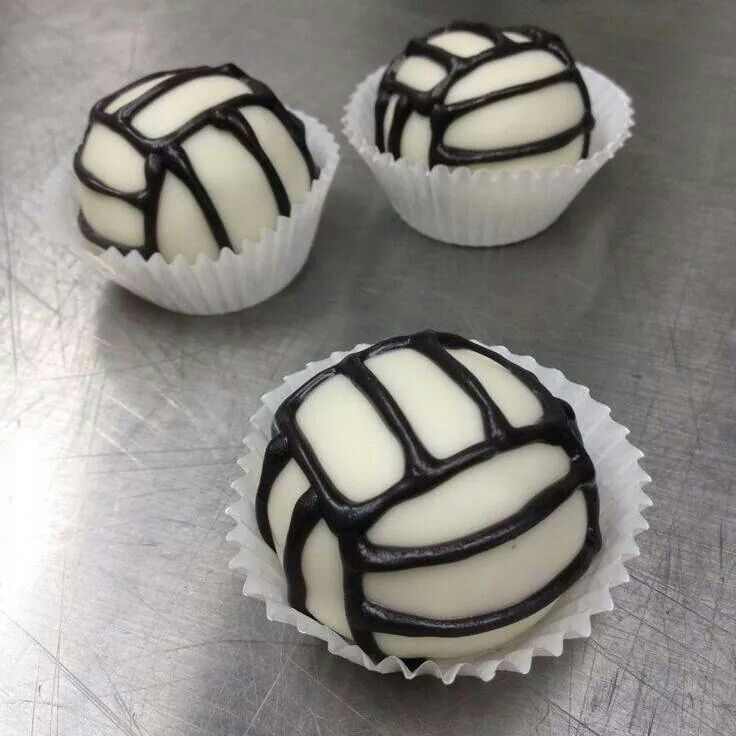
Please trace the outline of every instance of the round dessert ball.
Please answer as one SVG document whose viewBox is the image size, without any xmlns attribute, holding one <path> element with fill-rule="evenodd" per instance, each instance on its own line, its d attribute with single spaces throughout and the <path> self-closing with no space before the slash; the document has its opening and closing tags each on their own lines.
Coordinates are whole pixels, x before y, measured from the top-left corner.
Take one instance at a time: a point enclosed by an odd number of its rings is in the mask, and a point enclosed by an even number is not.
<svg viewBox="0 0 736 736">
<path fill-rule="evenodd" d="M 382 341 L 317 374 L 282 403 L 275 416 L 274 435 L 266 451 L 255 503 L 260 531 L 284 565 L 289 604 L 357 643 L 375 661 L 392 654 L 409 661 L 470 656 L 506 643 L 539 620 L 559 596 L 584 573 L 601 543 L 594 467 L 582 443 L 571 406 L 551 395 L 533 375 L 494 352 L 458 336 L 429 331 Z"/>
<path fill-rule="evenodd" d="M 240 252 L 243 239 L 259 240 L 263 228 L 275 229 L 278 215 L 289 216 L 292 205 L 303 201 L 319 172 L 306 145 L 304 124 L 284 107 L 268 86 L 250 77 L 232 63 L 217 67 L 206 66 L 155 73 L 143 78 L 98 101 L 91 110 L 87 129 L 74 160 L 80 199 L 79 227 L 87 241 L 102 248 L 116 248 L 124 254 L 137 250 L 145 259 L 158 252 L 169 262 L 179 254 L 192 264 L 201 252 L 216 260 L 222 247 Z"/>
<path fill-rule="evenodd" d="M 453 167 L 520 169 L 571 164 L 587 156 L 591 131 L 594 125 L 588 91 L 571 54 L 558 36 L 532 26 L 501 29 L 482 23 L 455 22 L 409 42 L 408 46 L 387 68 L 381 80 L 375 106 L 376 144 L 380 150 L 432 166 L 442 164 Z"/>
</svg>

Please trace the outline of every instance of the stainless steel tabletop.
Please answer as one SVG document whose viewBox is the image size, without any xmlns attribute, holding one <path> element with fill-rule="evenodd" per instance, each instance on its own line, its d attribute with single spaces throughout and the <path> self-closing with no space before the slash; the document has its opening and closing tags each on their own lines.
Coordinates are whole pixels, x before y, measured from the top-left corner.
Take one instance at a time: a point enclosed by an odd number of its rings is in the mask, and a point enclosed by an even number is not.
<svg viewBox="0 0 736 736">
<path fill-rule="evenodd" d="M 736 733 L 736 92 L 736 6 L 731 0 L 573 3 L 392 0 L 93 2 L 86 0 L 0 0 L 0 670 L 0 735 L 23 734 L 316 734 L 484 735 L 705 736 Z M 450 688 L 429 677 L 411 681 L 373 674 L 328 654 L 324 645 L 265 619 L 263 606 L 241 596 L 242 581 L 226 567 L 234 549 L 224 542 L 241 437 L 262 393 L 305 362 L 353 345 L 430 325 L 528 353 L 587 385 L 631 431 L 653 477 L 651 530 L 640 537 L 642 556 L 631 564 L 631 582 L 614 592 L 615 611 L 595 617 L 591 638 L 567 643 L 561 658 L 537 658 L 528 676 L 504 672 L 489 684 L 465 678 Z M 146 72 L 173 66 L 233 61 L 272 84 L 288 103 L 320 118 L 338 134 L 342 107 L 355 84 L 398 51 L 409 37 L 445 21 L 452 15 L 501 23 L 535 22 L 562 33 L 579 59 L 604 71 L 630 92 L 638 109 L 635 136 L 550 230 L 522 245 L 493 250 L 460 249 L 431 242 L 400 223 L 362 162 L 341 137 L 343 157 L 310 261 L 298 279 L 275 299 L 244 312 L 217 318 L 192 318 L 165 312 L 110 284 L 42 234 L 24 202 L 58 158 L 77 145 L 88 108 L 99 96 Z"/>
</svg>

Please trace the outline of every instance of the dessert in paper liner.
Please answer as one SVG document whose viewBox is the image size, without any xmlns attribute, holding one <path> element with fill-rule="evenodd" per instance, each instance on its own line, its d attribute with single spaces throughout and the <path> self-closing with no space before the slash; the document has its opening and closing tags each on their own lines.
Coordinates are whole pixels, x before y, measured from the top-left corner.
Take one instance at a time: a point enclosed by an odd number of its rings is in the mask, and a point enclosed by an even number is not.
<svg viewBox="0 0 736 736">
<path fill-rule="evenodd" d="M 207 315 L 228 313 L 250 307 L 274 295 L 288 285 L 302 268 L 310 253 L 324 203 L 339 163 L 339 147 L 330 131 L 316 119 L 295 111 L 305 124 L 307 144 L 320 170 L 304 202 L 294 205 L 290 217 L 278 216 L 276 230 L 263 229 L 259 241 L 243 241 L 240 254 L 225 247 L 216 261 L 201 253 L 192 266 L 180 255 L 168 264 L 158 252 L 146 261 L 135 251 L 123 256 L 116 248 L 93 252 L 77 228 L 78 205 L 76 195 L 76 182 L 70 157 L 59 163 L 47 180 L 40 205 L 41 219 L 49 239 L 75 247 L 76 252 L 106 276 L 128 290 L 169 310 L 190 314 Z"/>
<path fill-rule="evenodd" d="M 491 246 L 507 244 L 530 238 L 549 227 L 564 211 L 587 182 L 623 145 L 630 136 L 634 121 L 631 101 L 626 92 L 606 77 L 590 67 L 578 65 L 589 92 L 596 124 L 592 132 L 589 156 L 576 163 L 521 171 L 452 169 L 440 164 L 430 169 L 424 164 L 380 152 L 374 144 L 374 107 L 378 86 L 385 68 L 377 69 L 358 85 L 345 108 L 343 120 L 344 134 L 372 171 L 399 216 L 415 229 L 431 238 L 454 244 L 472 246 Z"/>
<path fill-rule="evenodd" d="M 267 618 L 295 626 L 298 630 L 327 642 L 329 651 L 368 669 L 384 673 L 401 671 L 408 680 L 422 674 L 433 675 L 449 685 L 458 676 L 474 676 L 486 681 L 493 679 L 497 670 L 529 672 L 532 656 L 560 656 L 564 639 L 590 636 L 592 615 L 613 608 L 610 589 L 629 580 L 624 563 L 640 553 L 633 537 L 649 527 L 640 512 L 652 504 L 641 488 L 651 480 L 638 464 L 643 453 L 627 441 L 628 430 L 610 417 L 610 408 L 592 399 L 586 387 L 568 381 L 560 371 L 542 367 L 531 357 L 514 355 L 504 347 L 491 348 L 507 359 L 532 372 L 552 394 L 570 403 L 574 410 L 585 445 L 595 465 L 600 499 L 600 524 L 604 544 L 584 575 L 563 593 L 547 614 L 525 633 L 500 648 L 466 660 L 428 660 L 412 671 L 400 658 L 391 655 L 376 664 L 357 646 L 308 616 L 290 607 L 287 601 L 285 576 L 277 556 L 261 537 L 256 519 L 254 505 L 264 452 L 271 437 L 274 414 L 283 401 L 307 380 L 351 353 L 364 349 L 368 345 L 358 345 L 352 351 L 334 353 L 327 359 L 308 364 L 304 370 L 286 377 L 281 385 L 263 396 L 261 407 L 251 420 L 250 430 L 243 441 L 249 452 L 238 461 L 245 474 L 232 484 L 242 498 L 227 510 L 238 526 L 228 534 L 228 540 L 241 547 L 229 565 L 246 575 L 244 595 L 265 601 Z"/>
</svg>

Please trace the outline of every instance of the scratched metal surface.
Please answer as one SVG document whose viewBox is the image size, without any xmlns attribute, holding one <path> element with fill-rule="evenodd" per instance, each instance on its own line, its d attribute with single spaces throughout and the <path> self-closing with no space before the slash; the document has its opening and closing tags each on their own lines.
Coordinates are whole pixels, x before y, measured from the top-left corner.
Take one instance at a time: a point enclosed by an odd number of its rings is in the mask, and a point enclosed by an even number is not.
<svg viewBox="0 0 736 736">
<path fill-rule="evenodd" d="M 0 10 L 0 735 L 345 734 L 457 735 L 706 736 L 736 733 L 736 257 L 734 195 L 736 172 L 736 6 L 728 0 L 693 5 L 679 2 L 495 3 L 458 1 L 455 15 L 507 22 L 535 21 L 563 32 L 580 59 L 605 71 L 632 92 L 639 113 L 636 136 L 552 229 L 527 244 L 494 251 L 470 251 L 435 245 L 400 224 L 357 156 L 346 147 L 312 258 L 303 274 L 282 295 L 252 310 L 221 318 L 188 318 L 164 312 L 110 285 L 41 235 L 22 197 L 42 181 L 51 163 L 76 145 L 90 103 L 127 80 L 159 68 L 232 60 L 273 84 L 286 100 L 338 129 L 342 106 L 355 83 L 397 51 L 409 36 L 447 19 L 440 0 L 271 2 L 232 0 L 212 6 L 190 2 L 88 2 L 84 0 L 1 0 Z M 239 442 L 260 395 L 283 376 L 330 351 L 430 324 L 528 352 L 589 386 L 646 452 L 655 504 L 629 584 L 615 591 L 615 611 L 595 618 L 591 639 L 568 643 L 560 659 L 537 659 L 529 676 L 502 672 L 491 685 L 467 679 L 449 688 L 427 678 L 412 682 L 374 675 L 327 654 L 323 646 L 264 619 L 263 607 L 240 596 L 241 581 L 226 569 L 232 551 L 224 542 Z"/>
</svg>

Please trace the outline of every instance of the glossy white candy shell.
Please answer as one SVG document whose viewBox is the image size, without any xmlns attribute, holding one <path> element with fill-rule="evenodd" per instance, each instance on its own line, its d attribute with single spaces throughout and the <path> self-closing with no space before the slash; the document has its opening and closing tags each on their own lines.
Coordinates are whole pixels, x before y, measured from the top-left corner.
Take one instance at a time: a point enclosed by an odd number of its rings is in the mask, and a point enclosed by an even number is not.
<svg viewBox="0 0 736 736">
<path fill-rule="evenodd" d="M 449 125 L 443 137 L 443 143 L 451 147 L 469 151 L 503 148 L 546 138 L 576 125 L 583 114 L 583 96 L 577 86 L 569 81 L 485 105 L 462 115 Z M 445 102 L 451 104 L 478 98 L 489 93 L 548 78 L 565 70 L 565 63 L 548 50 L 533 49 L 485 62 L 452 83 L 446 91 Z M 421 55 L 410 55 L 396 69 L 396 80 L 415 90 L 429 91 L 447 76 L 444 66 Z M 429 117 L 412 112 L 402 132 L 399 155 L 427 165 L 431 138 Z M 484 168 L 520 170 L 537 166 L 577 163 L 582 149 L 582 136 L 578 136 L 575 146 L 564 146 L 553 151 L 493 164 L 479 165 Z M 444 33 L 434 38 L 430 43 L 446 43 L 456 38 L 454 33 Z M 384 127 L 386 134 L 390 131 L 394 110 L 390 105 L 386 111 Z M 483 37 L 475 37 L 482 42 L 488 42 Z"/>
<path fill-rule="evenodd" d="M 339 147 L 330 131 L 316 119 L 296 111 L 306 126 L 307 144 L 321 172 L 302 203 L 294 205 L 290 217 L 279 216 L 274 230 L 263 228 L 259 241 L 245 240 L 240 244 L 240 254 L 224 248 L 215 261 L 203 252 L 192 266 L 179 255 L 169 264 L 157 253 L 146 261 L 135 251 L 124 256 L 114 248 L 92 251 L 77 227 L 78 202 L 76 194 L 76 180 L 69 156 L 60 162 L 50 174 L 40 198 L 38 218 L 50 240 L 73 247 L 78 254 L 109 278 L 140 297 L 172 311 L 198 315 L 221 314 L 240 310 L 255 305 L 282 290 L 301 270 L 311 250 L 324 203 L 339 162 Z"/>
<path fill-rule="evenodd" d="M 342 359 L 347 353 L 334 353 L 327 359 L 308 364 L 304 370 L 286 377 L 281 385 L 263 396 L 261 408 L 252 418 L 244 443 L 250 451 L 238 462 L 246 473 L 232 485 L 242 498 L 227 510 L 237 525 L 227 538 L 241 548 L 229 565 L 247 575 L 243 594 L 265 601 L 267 618 L 295 626 L 298 630 L 326 641 L 330 652 L 374 671 L 385 673 L 401 671 L 408 680 L 423 674 L 435 676 L 448 685 L 458 676 L 474 676 L 486 681 L 493 679 L 498 669 L 528 673 L 533 656 L 560 656 L 565 639 L 590 636 L 591 615 L 614 608 L 609 589 L 629 580 L 624 563 L 640 553 L 633 537 L 649 527 L 640 512 L 652 504 L 641 488 L 651 480 L 638 464 L 643 454 L 626 440 L 628 430 L 610 417 L 610 409 L 591 398 L 588 388 L 568 381 L 560 371 L 542 367 L 530 356 L 515 356 L 504 347 L 493 347 L 500 354 L 534 373 L 553 394 L 569 402 L 575 411 L 585 444 L 596 466 L 601 503 L 601 523 L 603 547 L 584 576 L 563 594 L 547 615 L 515 640 L 493 651 L 465 660 L 428 661 L 412 672 L 396 657 L 388 657 L 375 665 L 359 648 L 315 620 L 291 608 L 286 600 L 286 580 L 277 557 L 260 537 L 253 507 L 263 454 L 270 437 L 274 413 L 284 399 L 311 377 Z M 349 353 L 368 347 L 360 344 Z"/>
<path fill-rule="evenodd" d="M 374 572 L 362 577 L 366 598 L 391 610 L 442 619 L 471 616 L 512 605 L 540 589 L 571 562 L 584 543 L 589 517 L 582 494 L 578 491 L 548 517 L 512 541 L 461 560 L 407 570 Z M 544 488 L 568 474 L 571 460 L 561 447 L 532 442 L 466 468 L 421 496 L 398 502 L 380 516 L 367 531 L 369 541 L 383 546 L 418 547 L 459 539 L 508 518 Z M 321 382 L 295 411 L 296 425 L 336 488 L 351 501 L 368 501 L 401 480 L 406 471 L 406 454 L 375 408 L 347 377 L 338 375 Z M 442 459 L 486 440 L 480 408 L 437 364 L 414 349 L 399 348 L 365 360 L 365 365 L 394 400 L 427 452 Z M 350 639 L 345 610 L 342 569 L 337 539 L 323 522 L 308 535 L 301 563 L 307 595 L 306 608 L 312 617 Z M 381 637 L 385 654 L 431 658 L 473 656 L 509 640 L 534 623 L 536 617 L 480 636 L 442 637 Z M 282 545 L 297 500 L 310 485 L 292 459 L 275 479 L 269 496 L 268 515 L 277 551 L 283 563 Z M 502 397 L 518 411 L 528 389 L 500 364 L 469 350 L 454 350 L 461 358 L 478 357 L 472 367 L 487 385 L 491 399 Z M 540 419 L 542 407 L 532 394 L 539 410 L 529 423 Z"/>
<path fill-rule="evenodd" d="M 345 135 L 369 167 L 384 190 L 397 214 L 412 227 L 431 238 L 454 244 L 472 246 L 491 246 L 507 244 L 527 239 L 549 227 L 564 211 L 587 182 L 623 145 L 630 136 L 634 120 L 631 101 L 626 92 L 606 77 L 589 67 L 578 65 L 589 90 L 596 126 L 592 134 L 589 156 L 573 165 L 568 164 L 521 171 L 497 170 L 471 170 L 466 167 L 451 169 L 442 165 L 429 169 L 426 165 L 380 152 L 374 144 L 374 105 L 378 87 L 384 68 L 376 70 L 357 86 L 346 107 L 343 122 Z"/>
</svg>

